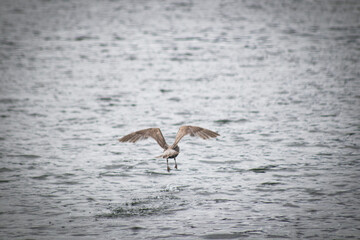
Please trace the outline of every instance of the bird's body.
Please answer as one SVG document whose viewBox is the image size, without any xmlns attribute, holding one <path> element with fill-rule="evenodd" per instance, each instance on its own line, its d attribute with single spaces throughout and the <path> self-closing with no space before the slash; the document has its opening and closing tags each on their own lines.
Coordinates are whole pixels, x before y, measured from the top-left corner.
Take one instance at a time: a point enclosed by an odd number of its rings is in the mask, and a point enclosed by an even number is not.
<svg viewBox="0 0 360 240">
<path fill-rule="evenodd" d="M 196 136 L 206 139 L 213 138 L 219 136 L 219 134 L 210 130 L 204 128 L 193 126 L 184 126 L 180 127 L 175 139 L 175 141 L 172 145 L 168 145 L 165 140 L 160 129 L 158 128 L 150 128 L 137 131 L 127 135 L 119 139 L 120 142 L 132 142 L 134 143 L 140 140 L 146 139 L 150 137 L 156 140 L 157 142 L 164 150 L 163 154 L 162 154 L 156 158 L 166 158 L 167 162 L 167 170 L 170 171 L 170 168 L 168 164 L 168 159 L 173 158 L 175 162 L 175 168 L 177 169 L 176 157 L 179 155 L 180 149 L 178 143 L 185 135 Z"/>
<path fill-rule="evenodd" d="M 178 155 L 180 151 L 180 149 L 177 145 L 173 150 L 171 147 L 169 147 L 165 150 L 164 151 L 162 155 L 155 157 L 158 158 L 176 158 Z"/>
</svg>

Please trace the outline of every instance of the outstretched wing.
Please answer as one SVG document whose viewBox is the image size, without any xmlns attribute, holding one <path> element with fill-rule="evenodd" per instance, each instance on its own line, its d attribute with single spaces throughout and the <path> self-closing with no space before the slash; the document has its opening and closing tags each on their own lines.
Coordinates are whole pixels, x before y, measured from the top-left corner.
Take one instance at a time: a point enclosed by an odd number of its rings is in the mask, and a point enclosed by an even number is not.
<svg viewBox="0 0 360 240">
<path fill-rule="evenodd" d="M 173 148 L 173 147 L 177 146 L 178 142 L 186 135 L 195 136 L 199 137 L 203 139 L 216 138 L 214 137 L 220 136 L 219 134 L 210 130 L 203 128 L 195 126 L 181 126 L 179 129 L 175 139 L 175 141 L 171 147 Z"/>
<path fill-rule="evenodd" d="M 123 137 L 118 140 L 121 142 L 130 142 L 134 143 L 140 140 L 144 140 L 150 137 L 156 140 L 156 141 L 164 150 L 167 149 L 168 146 L 164 138 L 160 129 L 158 128 L 148 128 L 150 129 L 145 129 L 134 132 Z"/>
</svg>

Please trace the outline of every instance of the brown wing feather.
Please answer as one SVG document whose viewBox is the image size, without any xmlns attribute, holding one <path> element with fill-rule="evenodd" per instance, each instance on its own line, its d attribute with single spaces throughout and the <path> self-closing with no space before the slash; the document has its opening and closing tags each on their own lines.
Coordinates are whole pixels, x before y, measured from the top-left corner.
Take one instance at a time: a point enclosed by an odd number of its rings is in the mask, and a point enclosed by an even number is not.
<svg viewBox="0 0 360 240">
<path fill-rule="evenodd" d="M 145 129 L 134 132 L 123 137 L 118 140 L 121 142 L 130 142 L 134 143 L 138 141 L 147 139 L 150 137 L 156 140 L 156 141 L 163 149 L 167 149 L 168 146 L 164 138 L 160 129 L 158 128 L 148 128 L 150 129 Z"/>
<path fill-rule="evenodd" d="M 174 144 L 170 147 L 175 147 L 182 138 L 187 135 L 201 137 L 199 138 L 206 139 L 213 138 L 221 135 L 208 129 L 203 128 L 195 126 L 181 126 L 176 136 Z"/>
</svg>

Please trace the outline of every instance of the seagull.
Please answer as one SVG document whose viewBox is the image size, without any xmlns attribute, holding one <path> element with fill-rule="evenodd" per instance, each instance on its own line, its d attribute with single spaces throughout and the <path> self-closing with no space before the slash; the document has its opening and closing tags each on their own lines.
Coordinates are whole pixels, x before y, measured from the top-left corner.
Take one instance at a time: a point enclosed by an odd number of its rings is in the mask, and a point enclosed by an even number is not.
<svg viewBox="0 0 360 240">
<path fill-rule="evenodd" d="M 129 134 L 119 139 L 119 142 L 130 142 L 134 143 L 140 140 L 144 140 L 150 137 L 154 139 L 164 150 L 163 154 L 156 157 L 157 158 L 166 158 L 167 164 L 167 171 L 170 172 L 170 169 L 168 161 L 169 158 L 173 158 L 175 162 L 175 168 L 177 169 L 176 157 L 177 157 L 180 151 L 178 144 L 179 142 L 184 136 L 189 135 L 193 137 L 196 136 L 205 139 L 214 138 L 221 135 L 208 129 L 196 126 L 181 126 L 178 131 L 174 142 L 172 145 L 168 145 L 165 140 L 160 129 L 158 128 L 150 128 L 137 131 Z"/>
</svg>

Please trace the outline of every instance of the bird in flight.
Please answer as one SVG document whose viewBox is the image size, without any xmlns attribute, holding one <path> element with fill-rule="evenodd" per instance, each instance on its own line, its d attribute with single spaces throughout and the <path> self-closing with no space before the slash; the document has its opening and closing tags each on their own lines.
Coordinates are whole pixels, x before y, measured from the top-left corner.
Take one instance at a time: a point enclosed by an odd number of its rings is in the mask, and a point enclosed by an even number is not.
<svg viewBox="0 0 360 240">
<path fill-rule="evenodd" d="M 214 137 L 221 136 L 219 134 L 210 130 L 196 126 L 181 126 L 178 131 L 174 142 L 172 145 L 168 145 L 165 140 L 160 129 L 158 128 L 150 128 L 137 131 L 129 134 L 119 139 L 120 142 L 130 142 L 134 143 L 140 140 L 144 140 L 150 137 L 154 139 L 164 150 L 163 154 L 155 158 L 166 158 L 167 164 L 167 171 L 170 172 L 170 169 L 168 161 L 169 158 L 173 158 L 175 162 L 175 168 L 177 169 L 176 157 L 177 157 L 180 151 L 178 144 L 179 142 L 184 136 L 189 135 L 193 137 L 195 136 L 199 137 L 203 139 L 216 138 Z"/>
</svg>

